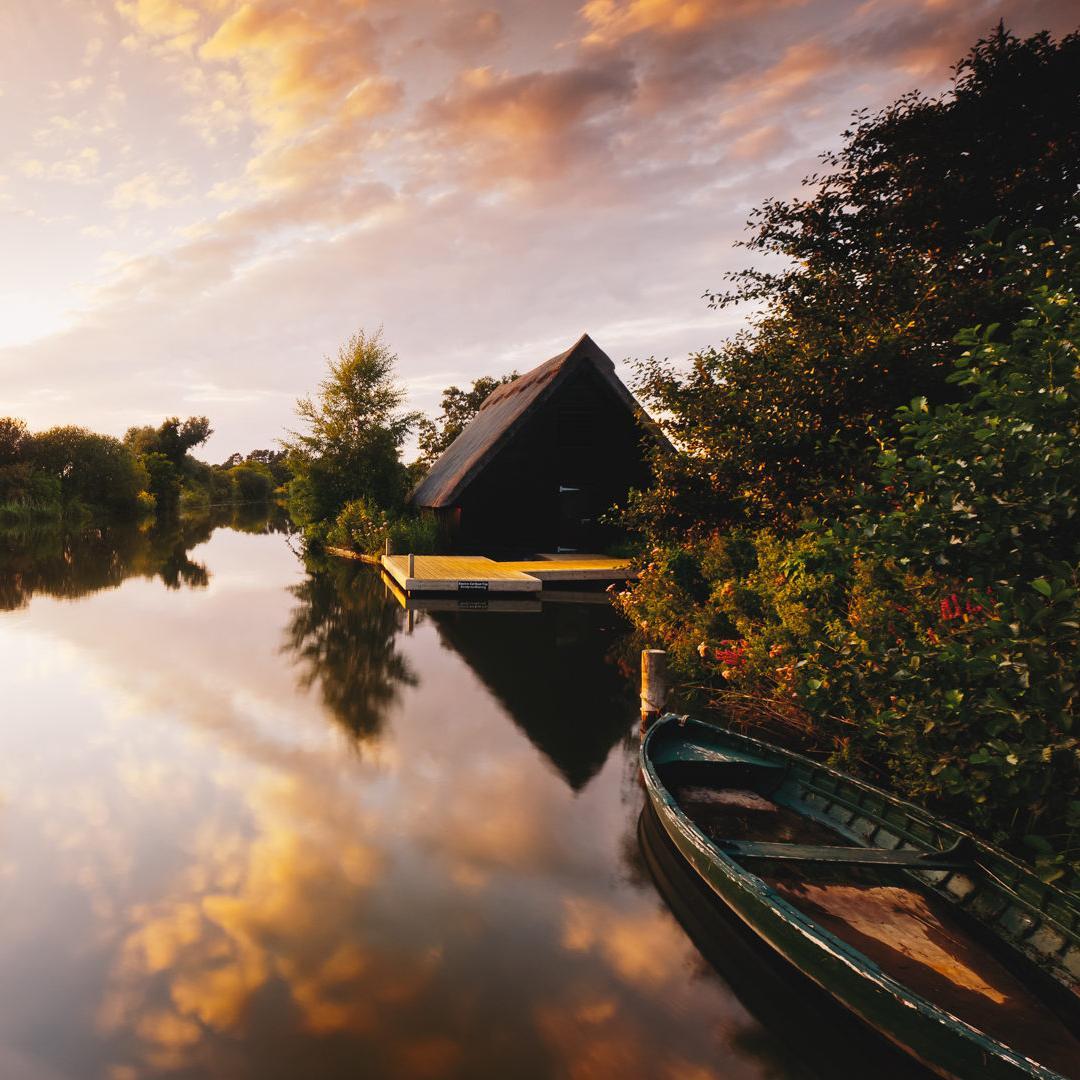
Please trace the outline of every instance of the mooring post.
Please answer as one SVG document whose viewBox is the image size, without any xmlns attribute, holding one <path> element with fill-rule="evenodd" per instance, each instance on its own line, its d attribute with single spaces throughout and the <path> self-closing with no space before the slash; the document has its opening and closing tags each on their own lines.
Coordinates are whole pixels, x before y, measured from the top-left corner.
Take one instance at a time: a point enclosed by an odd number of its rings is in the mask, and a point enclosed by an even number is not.
<svg viewBox="0 0 1080 1080">
<path fill-rule="evenodd" d="M 384 554 L 388 556 L 393 555 L 393 544 L 391 538 L 387 537 L 385 540 L 385 547 Z"/>
<path fill-rule="evenodd" d="M 665 650 L 655 649 L 644 649 L 641 656 L 641 732 L 643 736 L 662 713 L 667 697 L 667 656 Z"/>
<path fill-rule="evenodd" d="M 408 556 L 408 577 L 411 578 L 415 577 L 415 555 L 411 553 Z"/>
</svg>

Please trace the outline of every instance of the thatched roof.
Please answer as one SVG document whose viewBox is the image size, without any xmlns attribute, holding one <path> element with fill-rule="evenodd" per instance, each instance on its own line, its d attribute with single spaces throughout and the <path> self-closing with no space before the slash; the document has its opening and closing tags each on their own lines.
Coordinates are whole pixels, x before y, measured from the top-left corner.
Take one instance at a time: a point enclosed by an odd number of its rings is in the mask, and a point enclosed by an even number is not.
<svg viewBox="0 0 1080 1080">
<path fill-rule="evenodd" d="M 495 389 L 485 401 L 473 419 L 434 464 L 428 474 L 414 489 L 410 500 L 414 505 L 431 508 L 449 507 L 457 503 L 464 491 L 509 440 L 522 420 L 537 409 L 576 371 L 584 365 L 591 365 L 629 410 L 648 426 L 653 427 L 633 396 L 615 373 L 613 361 L 584 333 L 572 347 L 514 380 Z"/>
</svg>

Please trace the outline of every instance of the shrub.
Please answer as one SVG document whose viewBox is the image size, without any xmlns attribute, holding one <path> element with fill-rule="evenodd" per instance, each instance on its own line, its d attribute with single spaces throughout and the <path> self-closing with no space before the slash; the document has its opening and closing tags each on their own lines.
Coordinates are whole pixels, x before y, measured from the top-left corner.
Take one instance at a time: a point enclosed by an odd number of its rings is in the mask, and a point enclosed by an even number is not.
<svg viewBox="0 0 1080 1080">
<path fill-rule="evenodd" d="M 383 554 L 388 539 L 395 552 L 431 553 L 437 550 L 438 526 L 433 516 L 411 514 L 392 517 L 369 501 L 361 499 L 351 501 L 343 508 L 326 534 L 326 541 L 331 544 L 370 554 Z"/>
</svg>

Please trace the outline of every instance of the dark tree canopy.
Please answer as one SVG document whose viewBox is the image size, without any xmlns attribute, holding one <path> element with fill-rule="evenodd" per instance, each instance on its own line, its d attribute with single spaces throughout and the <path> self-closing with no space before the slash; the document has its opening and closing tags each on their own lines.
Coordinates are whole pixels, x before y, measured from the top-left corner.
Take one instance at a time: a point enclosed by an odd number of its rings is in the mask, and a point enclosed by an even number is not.
<svg viewBox="0 0 1080 1080">
<path fill-rule="evenodd" d="M 212 433 L 209 420 L 206 416 L 190 417 L 183 421 L 174 416 L 168 418 L 156 428 L 151 426 L 135 427 L 128 430 L 125 436 L 125 443 L 140 454 L 158 453 L 178 467 L 188 452 L 206 441 Z"/>
<path fill-rule="evenodd" d="M 709 295 L 716 307 L 751 301 L 763 308 L 749 332 L 695 357 L 689 374 L 664 361 L 644 361 L 639 389 L 686 453 L 677 460 L 658 462 L 659 482 L 654 493 L 637 503 L 638 522 L 648 529 L 670 530 L 721 525 L 744 519 L 792 519 L 810 507 L 819 511 L 864 479 L 873 439 L 891 426 L 895 408 L 920 395 L 939 402 L 950 398 L 945 378 L 957 350 L 951 340 L 963 327 L 993 322 L 1009 325 L 1019 314 L 1021 297 L 1007 287 L 971 231 L 993 226 L 997 236 L 1034 228 L 1076 229 L 1080 186 L 1080 34 L 1055 42 L 1046 32 L 1021 41 L 1000 27 L 957 65 L 953 90 L 938 99 L 910 93 L 876 115 L 858 112 L 839 152 L 825 157 L 827 173 L 805 181 L 812 192 L 806 199 L 768 201 L 752 215 L 747 249 L 786 261 L 783 269 L 767 269 L 769 261 L 733 275 L 730 291 Z"/>
</svg>

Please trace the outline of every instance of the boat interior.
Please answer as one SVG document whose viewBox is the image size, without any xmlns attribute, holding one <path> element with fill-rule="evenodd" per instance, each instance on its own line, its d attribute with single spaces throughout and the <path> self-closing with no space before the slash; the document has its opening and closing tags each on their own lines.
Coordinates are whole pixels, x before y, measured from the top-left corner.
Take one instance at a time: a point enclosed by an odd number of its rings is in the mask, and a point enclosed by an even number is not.
<svg viewBox="0 0 1080 1080">
<path fill-rule="evenodd" d="M 939 835 L 917 844 L 880 818 L 811 798 L 804 776 L 795 776 L 789 765 L 735 749 L 685 739 L 662 744 L 653 759 L 662 782 L 684 813 L 717 848 L 830 933 L 856 949 L 896 981 L 979 1030 L 1064 1076 L 1080 1077 L 1080 1043 L 1074 1035 L 1080 1015 L 1080 998 L 1044 973 L 1022 950 L 1011 947 L 964 907 L 973 894 L 986 887 L 975 844 L 968 836 Z"/>
</svg>

